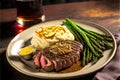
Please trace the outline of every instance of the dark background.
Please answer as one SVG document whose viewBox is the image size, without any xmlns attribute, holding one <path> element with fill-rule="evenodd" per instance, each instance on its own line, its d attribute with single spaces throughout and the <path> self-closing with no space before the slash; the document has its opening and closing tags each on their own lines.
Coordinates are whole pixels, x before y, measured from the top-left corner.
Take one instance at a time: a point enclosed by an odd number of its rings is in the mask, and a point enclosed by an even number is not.
<svg viewBox="0 0 120 80">
<path fill-rule="evenodd" d="M 68 3 L 72 2 L 76 2 L 89 1 L 93 1 L 91 0 L 43 0 L 43 5 L 56 4 Z M 97 1 L 98 0 L 96 0 L 96 1 Z"/>
<path fill-rule="evenodd" d="M 68 3 L 72 2 L 76 2 L 89 1 L 102 1 L 100 0 L 43 0 L 43 5 L 57 4 Z M 0 0 L 0 9 L 13 8 L 15 7 L 15 1 L 17 0 Z"/>
</svg>

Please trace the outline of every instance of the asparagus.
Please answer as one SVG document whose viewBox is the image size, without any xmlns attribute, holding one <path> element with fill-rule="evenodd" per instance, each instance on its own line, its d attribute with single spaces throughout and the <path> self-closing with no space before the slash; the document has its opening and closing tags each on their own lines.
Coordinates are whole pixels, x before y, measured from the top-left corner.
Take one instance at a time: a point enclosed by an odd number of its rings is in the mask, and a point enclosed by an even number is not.
<svg viewBox="0 0 120 80">
<path fill-rule="evenodd" d="M 86 47 L 83 52 L 83 56 L 82 65 L 85 66 L 86 64 Z"/>
<path fill-rule="evenodd" d="M 93 47 L 98 53 L 102 53 L 102 50 L 95 45 L 92 41 L 90 41 Z"/>
<path fill-rule="evenodd" d="M 98 61 L 98 57 L 97 57 L 93 55 L 93 60 L 92 64 L 94 64 Z"/>
<path fill-rule="evenodd" d="M 79 26 L 79 28 L 80 28 L 87 33 L 92 35 L 96 37 L 96 38 L 103 39 L 105 39 L 101 36 L 99 35 L 101 34 L 88 30 L 87 30 Z"/>
<path fill-rule="evenodd" d="M 109 43 L 112 41 L 113 41 L 111 36 L 110 35 L 106 35 L 102 34 L 89 30 L 85 29 L 80 26 L 76 25 L 77 24 L 68 18 L 67 19 L 66 17 L 65 22 L 63 22 L 63 25 L 65 25 L 75 37 L 77 41 L 80 41 L 83 45 L 84 46 L 82 61 L 83 66 L 87 65 L 90 61 L 91 62 L 94 64 L 99 60 L 99 58 L 103 56 L 103 51 L 111 48 L 113 46 Z"/>
<path fill-rule="evenodd" d="M 81 28 L 84 32 L 85 30 L 86 34 L 90 34 L 96 37 L 97 38 L 104 40 L 104 39 L 110 42 L 113 41 L 111 36 L 110 35 L 106 35 L 98 33 L 93 31 L 87 30 L 79 26 L 79 28 Z"/>
<path fill-rule="evenodd" d="M 88 47 L 86 53 L 87 51 L 86 55 L 87 53 L 86 60 L 86 64 L 90 63 L 89 62 L 89 57 L 90 59 L 89 55 L 90 56 L 89 52 L 90 54 L 89 49 Z"/>
<path fill-rule="evenodd" d="M 92 39 L 91 37 L 91 41 L 99 48 L 103 50 L 105 49 L 105 47 L 100 45 L 101 44 L 97 42 L 96 39 Z"/>
<path fill-rule="evenodd" d="M 97 53 L 96 52 L 90 42 L 88 37 L 86 35 L 84 31 L 83 31 L 79 28 L 77 26 L 74 22 L 67 18 L 66 17 L 66 21 L 70 24 L 71 24 L 71 27 L 72 25 L 74 29 L 77 29 L 75 30 L 79 32 L 79 33 L 83 38 L 87 44 L 88 46 L 94 54 L 95 56 L 99 57 L 101 56 Z"/>
</svg>

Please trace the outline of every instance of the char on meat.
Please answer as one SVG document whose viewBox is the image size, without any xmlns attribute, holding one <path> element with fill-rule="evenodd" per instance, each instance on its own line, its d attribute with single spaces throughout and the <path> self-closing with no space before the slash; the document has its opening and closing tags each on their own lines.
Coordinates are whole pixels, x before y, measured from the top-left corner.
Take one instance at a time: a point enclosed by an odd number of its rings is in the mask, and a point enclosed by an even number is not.
<svg viewBox="0 0 120 80">
<path fill-rule="evenodd" d="M 67 68 L 71 66 L 78 61 L 79 61 L 80 57 L 80 54 L 83 50 L 83 46 L 80 42 L 68 40 L 64 40 L 62 41 L 56 42 L 62 44 L 66 44 L 66 43 L 70 44 L 71 49 L 72 50 L 67 52 L 67 53 L 60 55 L 58 54 L 60 53 L 56 54 L 55 53 L 50 51 L 50 49 L 52 45 L 51 46 L 46 48 L 42 50 L 37 53 L 34 59 L 34 65 L 35 65 L 37 69 L 42 69 L 46 71 L 59 71 L 63 69 Z M 57 43 L 53 44 L 54 45 Z M 63 50 L 62 52 L 64 53 Z"/>
</svg>

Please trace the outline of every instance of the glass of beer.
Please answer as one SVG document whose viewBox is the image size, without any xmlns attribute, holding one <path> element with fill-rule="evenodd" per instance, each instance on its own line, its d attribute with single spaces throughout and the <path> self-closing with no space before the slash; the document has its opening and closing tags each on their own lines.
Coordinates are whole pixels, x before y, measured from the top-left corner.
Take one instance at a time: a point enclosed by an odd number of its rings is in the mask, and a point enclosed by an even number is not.
<svg viewBox="0 0 120 80">
<path fill-rule="evenodd" d="M 41 22 L 45 20 L 45 16 L 43 12 L 42 5 L 42 0 L 16 0 L 17 6 L 17 22 L 22 25 L 30 25 L 35 24 Z"/>
</svg>

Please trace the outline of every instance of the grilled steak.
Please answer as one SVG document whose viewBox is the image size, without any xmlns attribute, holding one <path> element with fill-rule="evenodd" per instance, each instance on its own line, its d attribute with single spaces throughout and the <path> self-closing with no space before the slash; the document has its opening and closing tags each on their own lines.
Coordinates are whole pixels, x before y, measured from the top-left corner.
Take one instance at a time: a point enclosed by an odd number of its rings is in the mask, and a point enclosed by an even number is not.
<svg viewBox="0 0 120 80">
<path fill-rule="evenodd" d="M 36 68 L 41 69 L 41 68 L 45 70 L 46 71 L 51 71 L 56 70 L 54 71 L 59 71 L 65 68 L 67 68 L 71 66 L 78 61 L 79 61 L 80 57 L 80 54 L 83 49 L 83 47 L 81 43 L 76 41 L 66 40 L 62 41 L 61 41 L 54 44 L 49 47 L 42 50 L 36 55 L 34 59 L 34 63 L 36 67 Z"/>
</svg>

